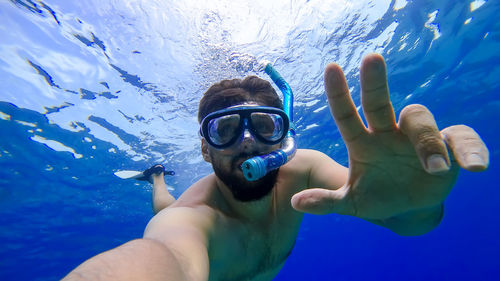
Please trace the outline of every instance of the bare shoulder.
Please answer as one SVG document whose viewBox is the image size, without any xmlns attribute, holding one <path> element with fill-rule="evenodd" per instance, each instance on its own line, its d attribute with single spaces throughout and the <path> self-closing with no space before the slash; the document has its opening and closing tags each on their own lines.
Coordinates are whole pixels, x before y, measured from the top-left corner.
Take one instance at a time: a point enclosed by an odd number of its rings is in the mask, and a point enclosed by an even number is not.
<svg viewBox="0 0 500 281">
<path fill-rule="evenodd" d="M 293 159 L 284 166 L 285 170 L 287 176 L 297 179 L 298 176 L 301 181 L 305 180 L 306 184 L 305 188 L 318 187 L 337 187 L 340 185 L 344 184 L 347 178 L 347 168 L 341 165 L 337 162 L 327 155 L 319 151 L 310 149 L 298 149 Z"/>
<path fill-rule="evenodd" d="M 152 238 L 164 241 L 177 234 L 182 233 L 190 233 L 200 235 L 207 237 L 208 234 L 213 226 L 215 218 L 215 212 L 208 206 L 198 205 L 200 206 L 173 206 L 164 209 L 151 219 L 145 230 L 144 238 Z"/>
<path fill-rule="evenodd" d="M 215 180 L 212 174 L 201 179 L 188 188 L 173 204 L 161 211 L 151 219 L 146 228 L 144 237 L 161 237 L 163 240 L 176 234 L 196 233 L 206 238 L 213 228 L 216 220 L 217 215 L 216 206 L 212 206 L 209 202 L 216 201 L 213 197 L 216 196 Z"/>
<path fill-rule="evenodd" d="M 145 231 L 144 237 L 160 237 L 164 240 L 167 238 L 179 233 L 190 234 L 196 233 L 203 236 L 204 239 L 208 239 L 208 236 L 212 231 L 217 220 L 220 215 L 219 208 L 221 207 L 213 202 L 219 202 L 217 189 L 215 185 L 215 176 L 212 174 L 201 179 L 188 188 L 173 204 L 159 212 L 156 216 L 154 216 L 148 224 Z"/>
<path fill-rule="evenodd" d="M 294 157 L 291 161 L 287 163 L 288 168 L 292 169 L 295 172 L 309 173 L 315 167 L 321 165 L 338 166 L 342 166 L 327 155 L 319 151 L 310 149 L 297 149 L 296 153 Z"/>
<path fill-rule="evenodd" d="M 329 157 L 318 151 L 307 149 L 297 149 L 294 157 L 288 162 L 284 166 L 280 167 L 278 181 L 278 189 L 281 191 L 279 195 L 286 199 L 291 198 L 294 194 L 303 190 L 309 187 L 309 183 L 312 167 L 314 167 L 316 162 L 323 158 Z"/>
<path fill-rule="evenodd" d="M 321 159 L 329 159 L 333 161 L 329 156 L 317 150 L 309 149 L 297 149 L 297 150 L 296 154 L 294 158 L 295 160 L 297 156 L 301 161 L 309 161 L 313 162 L 318 160 Z"/>
<path fill-rule="evenodd" d="M 208 251 L 210 239 L 210 234 L 213 224 L 211 213 L 209 208 L 204 209 L 203 205 L 196 207 L 169 207 L 164 209 L 151 219 L 146 228 L 143 236 L 144 240 L 158 242 L 167 249 L 175 259 L 176 265 L 185 276 L 189 276 L 188 280 L 207 280 L 209 272 L 209 256 Z"/>
</svg>

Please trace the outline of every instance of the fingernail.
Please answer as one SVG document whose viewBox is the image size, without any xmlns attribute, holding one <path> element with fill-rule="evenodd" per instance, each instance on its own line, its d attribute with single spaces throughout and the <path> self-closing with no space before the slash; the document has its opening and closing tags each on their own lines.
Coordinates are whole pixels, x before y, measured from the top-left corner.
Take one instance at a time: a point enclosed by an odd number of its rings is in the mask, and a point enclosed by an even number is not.
<svg viewBox="0 0 500 281">
<path fill-rule="evenodd" d="M 473 153 L 466 156 L 466 165 L 469 166 L 484 166 L 485 164 L 483 160 L 478 154 Z"/>
<path fill-rule="evenodd" d="M 434 173 L 444 172 L 449 170 L 449 167 L 446 161 L 443 156 L 438 154 L 430 155 L 427 159 L 427 168 L 429 172 Z"/>
</svg>

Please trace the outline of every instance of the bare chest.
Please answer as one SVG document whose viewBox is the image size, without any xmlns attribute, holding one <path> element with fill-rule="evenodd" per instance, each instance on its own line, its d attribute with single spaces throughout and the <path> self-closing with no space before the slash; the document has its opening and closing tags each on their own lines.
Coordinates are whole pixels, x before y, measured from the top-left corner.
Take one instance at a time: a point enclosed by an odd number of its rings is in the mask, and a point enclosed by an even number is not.
<svg viewBox="0 0 500 281">
<path fill-rule="evenodd" d="M 210 252 L 210 280 L 271 280 L 279 271 L 287 258 L 291 253 L 295 243 L 298 230 L 300 223 L 298 216 L 296 220 L 288 221 L 287 225 L 277 222 L 265 226 L 249 225 L 238 223 L 228 223 L 214 240 Z"/>
</svg>

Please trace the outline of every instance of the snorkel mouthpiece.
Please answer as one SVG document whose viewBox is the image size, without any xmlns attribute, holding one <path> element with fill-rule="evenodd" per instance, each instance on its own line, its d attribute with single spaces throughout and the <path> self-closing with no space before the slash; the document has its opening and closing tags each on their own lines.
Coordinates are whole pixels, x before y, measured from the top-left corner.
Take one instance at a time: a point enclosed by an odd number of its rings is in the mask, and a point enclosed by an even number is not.
<svg viewBox="0 0 500 281">
<path fill-rule="evenodd" d="M 285 139 L 284 139 L 282 148 L 274 151 L 266 155 L 257 156 L 247 160 L 241 165 L 245 178 L 249 181 L 254 181 L 259 179 L 266 175 L 269 172 L 282 166 L 292 159 L 295 154 L 297 147 L 295 139 L 295 128 L 293 122 L 293 94 L 291 89 L 288 84 L 269 62 L 262 62 L 260 63 L 264 70 L 270 77 L 283 94 L 284 98 L 284 110 L 288 117 L 290 122 L 290 128 Z"/>
<path fill-rule="evenodd" d="M 270 171 L 278 168 L 286 163 L 287 156 L 284 152 L 280 150 L 276 150 L 266 155 L 254 157 L 245 161 L 242 165 L 243 172 L 246 179 L 250 181 L 254 181 L 266 175 Z"/>
<path fill-rule="evenodd" d="M 249 181 L 253 181 L 257 180 L 261 178 L 271 171 L 280 167 L 285 164 L 291 159 L 292 159 L 296 151 L 296 143 L 294 137 L 287 137 L 284 141 L 284 148 L 276 150 L 266 155 L 258 156 L 251 158 L 247 160 L 241 165 L 245 178 Z"/>
</svg>

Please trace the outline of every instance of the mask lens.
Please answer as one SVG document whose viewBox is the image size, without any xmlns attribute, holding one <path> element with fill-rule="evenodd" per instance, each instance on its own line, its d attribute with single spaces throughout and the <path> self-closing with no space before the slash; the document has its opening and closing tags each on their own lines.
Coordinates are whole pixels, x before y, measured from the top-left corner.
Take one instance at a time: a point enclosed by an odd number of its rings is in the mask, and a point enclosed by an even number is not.
<svg viewBox="0 0 500 281">
<path fill-rule="evenodd" d="M 278 114 L 257 112 L 251 113 L 251 124 L 254 131 L 258 133 L 261 137 L 271 142 L 279 140 L 283 136 L 284 132 L 284 121 L 282 117 Z"/>
<path fill-rule="evenodd" d="M 230 114 L 232 115 L 227 115 L 215 118 L 209 121 L 208 126 L 208 136 L 212 142 L 218 145 L 223 145 L 229 143 L 239 131 L 240 120 L 240 116 L 237 114 Z"/>
</svg>

